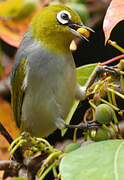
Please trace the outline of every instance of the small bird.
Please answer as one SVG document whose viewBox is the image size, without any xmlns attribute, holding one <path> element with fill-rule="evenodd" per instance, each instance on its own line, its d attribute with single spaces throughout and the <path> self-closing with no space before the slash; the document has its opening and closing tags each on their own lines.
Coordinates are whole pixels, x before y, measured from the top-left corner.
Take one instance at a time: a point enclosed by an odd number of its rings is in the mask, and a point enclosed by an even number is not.
<svg viewBox="0 0 124 180">
<path fill-rule="evenodd" d="M 69 48 L 71 41 L 78 37 L 88 39 L 76 30 L 83 28 L 89 32 L 91 29 L 83 25 L 81 20 L 75 12 L 69 8 L 63 5 L 51 5 L 44 8 L 38 12 L 32 20 L 28 30 L 24 35 L 21 43 L 16 55 L 11 75 L 11 93 L 12 105 L 15 119 L 18 127 L 20 128 L 21 132 L 25 131 L 36 137 L 46 137 L 52 133 L 58 128 L 61 129 L 65 128 L 66 126 L 65 120 L 75 99 L 83 100 L 85 96 L 85 88 L 83 88 L 77 83 L 76 76 L 76 70 L 74 60 L 71 52 Z"/>
</svg>

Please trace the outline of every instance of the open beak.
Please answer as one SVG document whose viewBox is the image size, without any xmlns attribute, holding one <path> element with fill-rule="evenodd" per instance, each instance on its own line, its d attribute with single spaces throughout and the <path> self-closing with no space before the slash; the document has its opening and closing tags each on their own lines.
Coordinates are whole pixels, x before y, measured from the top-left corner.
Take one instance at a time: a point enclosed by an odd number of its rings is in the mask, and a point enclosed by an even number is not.
<svg viewBox="0 0 124 180">
<path fill-rule="evenodd" d="M 95 31 L 88 27 L 82 24 L 77 24 L 71 21 L 68 23 L 69 29 L 70 27 L 70 32 L 74 34 L 76 36 L 82 39 L 85 39 L 87 41 L 89 40 L 87 39 L 89 36 L 90 32 L 95 32 Z"/>
</svg>

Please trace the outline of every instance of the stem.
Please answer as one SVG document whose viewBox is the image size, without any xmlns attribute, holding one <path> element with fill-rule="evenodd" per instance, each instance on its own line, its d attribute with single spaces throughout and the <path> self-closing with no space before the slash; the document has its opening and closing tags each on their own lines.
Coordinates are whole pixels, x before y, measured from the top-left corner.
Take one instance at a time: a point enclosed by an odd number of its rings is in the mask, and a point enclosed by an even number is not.
<svg viewBox="0 0 124 180">
<path fill-rule="evenodd" d="M 108 90 L 114 93 L 123 99 L 124 99 L 124 95 L 114 90 L 115 89 L 108 88 Z"/>
<path fill-rule="evenodd" d="M 123 54 L 121 55 L 120 55 L 111 59 L 106 61 L 102 63 L 100 63 L 101 66 L 109 64 L 116 61 L 120 59 L 123 59 L 124 58 L 124 54 Z"/>
<path fill-rule="evenodd" d="M 39 179 L 39 180 L 43 180 L 45 177 L 51 170 L 55 165 L 56 167 L 56 164 L 57 160 L 55 161 L 49 166 L 50 167 L 46 169 L 46 170 Z"/>
<path fill-rule="evenodd" d="M 112 97 L 113 105 L 117 107 L 116 99 L 115 96 L 114 92 L 112 92 Z M 112 86 L 113 91 L 114 90 L 114 87 Z"/>
<path fill-rule="evenodd" d="M 73 139 L 74 144 L 77 140 L 77 132 L 78 128 L 75 128 L 74 130 Z"/>
<path fill-rule="evenodd" d="M 109 103 L 112 104 L 112 101 L 110 92 L 107 90 L 107 94 Z"/>
<path fill-rule="evenodd" d="M 50 145 L 48 141 L 42 138 L 37 138 L 37 140 L 38 140 L 45 143 L 48 147 L 49 151 L 52 152 L 53 151 L 53 147 Z"/>
<path fill-rule="evenodd" d="M 115 136 L 108 127 L 104 124 L 101 126 L 106 130 L 107 130 L 111 137 L 115 138 Z"/>
<path fill-rule="evenodd" d="M 124 75 L 124 71 L 122 71 L 118 69 L 117 72 L 122 75 Z"/>
<path fill-rule="evenodd" d="M 108 43 L 109 44 L 114 47 L 122 53 L 124 53 L 124 49 L 121 47 L 114 41 L 109 40 Z"/>
<path fill-rule="evenodd" d="M 57 157 L 62 153 L 58 151 L 56 152 L 55 152 L 49 155 L 48 157 L 44 162 L 40 171 L 39 176 L 41 176 L 41 175 L 47 166 L 48 164 L 52 159 L 52 158 Z"/>
<path fill-rule="evenodd" d="M 100 100 L 101 101 L 107 104 L 113 108 L 114 110 L 118 111 L 121 110 L 117 107 L 113 105 L 107 101 L 101 98 L 99 98 Z"/>
<path fill-rule="evenodd" d="M 115 111 L 114 112 L 114 117 L 113 115 L 114 122 L 117 126 L 119 124 L 118 121 Z"/>
<path fill-rule="evenodd" d="M 10 151 L 13 147 L 14 146 L 16 146 L 14 145 L 18 143 L 18 141 L 20 141 L 22 137 L 20 136 L 14 140 L 11 144 L 9 148 Z"/>
<path fill-rule="evenodd" d="M 58 177 L 59 180 L 61 178 L 61 174 L 59 172 Z"/>
<path fill-rule="evenodd" d="M 86 133 L 86 141 L 87 141 L 91 140 L 90 135 L 89 129 Z"/>
<path fill-rule="evenodd" d="M 96 105 L 93 103 L 93 99 L 91 99 L 90 101 L 89 99 L 89 104 L 95 109 L 96 109 Z"/>
<path fill-rule="evenodd" d="M 117 132 L 118 134 L 118 130 L 117 130 L 111 120 L 110 124 L 116 134 Z"/>
<path fill-rule="evenodd" d="M 17 149 L 25 142 L 27 141 L 25 140 L 21 140 L 18 142 L 19 143 L 15 145 L 10 152 L 11 156 L 12 156 Z"/>
<path fill-rule="evenodd" d="M 122 87 L 123 91 L 124 89 L 124 79 L 122 73 L 120 76 L 120 80 Z"/>
<path fill-rule="evenodd" d="M 58 176 L 56 168 L 56 166 L 55 166 L 52 168 L 54 177 L 57 178 Z"/>
<path fill-rule="evenodd" d="M 41 151 L 45 151 L 46 149 L 46 148 L 45 144 L 41 143 L 41 141 L 38 145 L 37 139 L 36 137 L 36 141 L 34 138 L 30 137 L 31 141 L 31 145 L 34 146 L 35 146 L 39 145 L 38 149 L 42 149 L 41 150 Z M 28 143 L 28 138 L 27 141 Z M 39 147 L 40 147 L 41 148 L 39 148 Z"/>
</svg>

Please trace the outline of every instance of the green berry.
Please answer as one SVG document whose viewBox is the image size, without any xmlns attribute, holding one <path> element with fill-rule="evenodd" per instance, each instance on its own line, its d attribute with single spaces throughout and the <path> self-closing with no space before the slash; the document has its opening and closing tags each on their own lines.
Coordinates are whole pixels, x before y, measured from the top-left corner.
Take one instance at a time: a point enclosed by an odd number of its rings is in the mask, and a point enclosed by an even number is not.
<svg viewBox="0 0 124 180">
<path fill-rule="evenodd" d="M 77 143 L 72 143 L 67 145 L 65 148 L 65 153 L 68 153 L 73 151 L 77 149 L 81 146 L 80 144 L 76 142 Z"/>
<path fill-rule="evenodd" d="M 105 104 L 101 104 L 97 106 L 95 110 L 95 119 L 101 124 L 107 124 L 111 121 L 113 120 L 114 112 L 113 110 L 109 105 Z"/>
<path fill-rule="evenodd" d="M 91 131 L 90 135 L 92 140 L 97 141 L 101 141 L 109 139 L 108 138 L 108 133 L 106 129 L 105 131 L 105 129 L 101 127 L 97 129 L 95 133 L 94 134 L 94 130 Z"/>
</svg>

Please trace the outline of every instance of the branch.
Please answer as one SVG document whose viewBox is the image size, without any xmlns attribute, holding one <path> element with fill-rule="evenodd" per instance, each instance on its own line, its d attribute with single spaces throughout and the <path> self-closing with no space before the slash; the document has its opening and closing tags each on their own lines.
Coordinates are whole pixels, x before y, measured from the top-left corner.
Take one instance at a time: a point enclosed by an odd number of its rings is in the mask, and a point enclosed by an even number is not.
<svg viewBox="0 0 124 180">
<path fill-rule="evenodd" d="M 1 123 L 0 124 L 0 132 L 5 138 L 9 143 L 10 144 L 11 144 L 13 140 L 9 133 L 7 131 Z"/>
<path fill-rule="evenodd" d="M 17 172 L 20 167 L 20 163 L 17 162 L 12 160 L 2 160 L 4 161 L 0 161 L 0 170 L 4 170 L 7 171 L 12 170 L 14 173 L 14 170 L 16 175 L 17 173 Z"/>
<path fill-rule="evenodd" d="M 7 131 L 1 123 L 0 124 L 0 132 L 5 138 L 9 143 L 10 145 L 13 141 L 13 140 L 9 133 Z M 22 153 L 20 148 L 19 148 L 15 151 L 14 155 L 14 159 L 18 162 L 22 163 L 24 158 L 23 157 Z"/>
<path fill-rule="evenodd" d="M 43 162 L 43 160 L 47 158 L 48 156 L 48 154 L 42 154 L 36 157 L 33 157 L 28 163 L 28 165 L 27 163 L 28 168 L 32 173 L 33 174 L 35 175 L 40 168 Z"/>
</svg>

